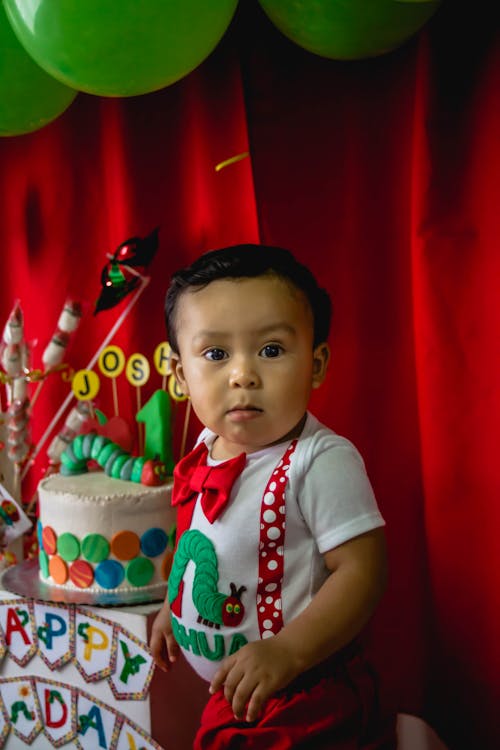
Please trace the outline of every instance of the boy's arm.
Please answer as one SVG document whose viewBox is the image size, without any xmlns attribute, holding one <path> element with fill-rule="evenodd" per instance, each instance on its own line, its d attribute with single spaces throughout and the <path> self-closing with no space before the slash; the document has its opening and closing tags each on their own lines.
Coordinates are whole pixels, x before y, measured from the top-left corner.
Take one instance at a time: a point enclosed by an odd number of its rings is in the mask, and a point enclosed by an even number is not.
<svg viewBox="0 0 500 750">
<path fill-rule="evenodd" d="M 305 610 L 273 637 L 248 644 L 224 661 L 211 683 L 210 692 L 214 693 L 223 687 L 225 696 L 230 703 L 237 718 L 242 718 L 247 704 L 246 721 L 254 721 L 270 696 L 287 685 L 300 674 L 325 659 L 351 641 L 369 620 L 385 588 L 386 580 L 386 550 L 384 528 L 378 528 L 353 539 L 324 554 L 325 562 L 331 573 Z"/>
<path fill-rule="evenodd" d="M 149 645 L 155 664 L 164 671 L 168 671 L 172 663 L 175 662 L 179 653 L 179 647 L 174 638 L 171 625 L 170 608 L 167 597 L 166 597 L 161 609 L 156 616 L 152 626 L 151 636 Z"/>
</svg>

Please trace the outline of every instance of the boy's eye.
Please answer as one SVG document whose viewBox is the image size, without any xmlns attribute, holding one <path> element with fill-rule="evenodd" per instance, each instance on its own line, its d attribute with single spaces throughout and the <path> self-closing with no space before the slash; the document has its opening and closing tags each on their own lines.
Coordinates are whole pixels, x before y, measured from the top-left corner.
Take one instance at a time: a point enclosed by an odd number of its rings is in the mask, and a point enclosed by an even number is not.
<svg viewBox="0 0 500 750">
<path fill-rule="evenodd" d="M 227 357 L 227 353 L 223 350 L 218 348 L 213 348 L 204 352 L 204 357 L 209 360 L 214 361 L 219 361 Z"/>
<path fill-rule="evenodd" d="M 281 346 L 277 344 L 269 344 L 262 348 L 260 355 L 266 358 L 271 358 L 278 357 L 283 351 Z"/>
</svg>

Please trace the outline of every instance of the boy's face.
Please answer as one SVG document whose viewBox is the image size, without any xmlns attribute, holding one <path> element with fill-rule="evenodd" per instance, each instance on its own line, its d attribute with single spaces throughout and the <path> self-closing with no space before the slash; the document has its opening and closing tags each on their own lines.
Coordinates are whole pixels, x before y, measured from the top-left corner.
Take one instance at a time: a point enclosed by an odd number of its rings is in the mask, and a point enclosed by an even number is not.
<svg viewBox="0 0 500 750">
<path fill-rule="evenodd" d="M 215 458 L 228 458 L 243 452 L 253 452 L 299 434 L 312 388 L 318 387 L 324 381 L 329 355 L 328 345 L 324 343 L 313 349 L 313 317 L 305 296 L 274 275 L 246 279 L 223 279 L 212 282 L 206 288 L 184 292 L 179 299 L 176 314 L 179 354 L 172 362 L 174 372 L 184 392 L 190 396 L 194 410 L 201 422 L 219 436 L 212 451 Z"/>
</svg>

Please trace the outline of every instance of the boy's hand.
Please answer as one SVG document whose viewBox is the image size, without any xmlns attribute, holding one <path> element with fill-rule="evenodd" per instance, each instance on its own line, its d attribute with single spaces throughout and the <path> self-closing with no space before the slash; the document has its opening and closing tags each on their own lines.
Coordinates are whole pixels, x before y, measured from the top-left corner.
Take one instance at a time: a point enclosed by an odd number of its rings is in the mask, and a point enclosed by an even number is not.
<svg viewBox="0 0 500 750">
<path fill-rule="evenodd" d="M 179 647 L 173 636 L 170 614 L 170 607 L 166 599 L 161 609 L 158 613 L 153 623 L 151 636 L 149 644 L 155 664 L 164 671 L 168 671 L 173 662 L 175 662 L 179 653 Z"/>
<path fill-rule="evenodd" d="M 300 670 L 295 667 L 294 655 L 277 642 L 276 638 L 253 642 L 246 645 L 229 657 L 225 659 L 211 682 L 210 693 L 214 693 L 223 687 L 225 697 L 231 705 L 236 719 L 244 718 L 249 722 L 256 721 L 266 701 L 277 691 L 285 687 L 297 676 Z"/>
</svg>

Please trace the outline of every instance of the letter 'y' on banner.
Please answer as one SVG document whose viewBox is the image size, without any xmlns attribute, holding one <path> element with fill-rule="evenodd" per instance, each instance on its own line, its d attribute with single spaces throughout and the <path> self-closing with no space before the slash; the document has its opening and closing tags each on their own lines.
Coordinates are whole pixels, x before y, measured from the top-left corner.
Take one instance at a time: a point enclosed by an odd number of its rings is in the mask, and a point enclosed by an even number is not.
<svg viewBox="0 0 500 750">
<path fill-rule="evenodd" d="M 131 634 L 123 630 L 118 626 L 115 634 L 117 643 L 116 650 L 116 668 L 108 679 L 114 697 L 119 700 L 143 700 L 147 694 L 154 669 L 154 665 L 151 653 L 146 644 Z"/>
<path fill-rule="evenodd" d="M 132 723 L 125 719 L 120 725 L 118 740 L 114 750 L 164 750 L 154 740 L 137 725 Z"/>
<path fill-rule="evenodd" d="M 20 666 L 25 666 L 36 652 L 36 645 L 33 633 L 34 622 L 32 612 L 32 604 L 30 600 L 19 598 L 0 601 L 0 622 L 9 656 Z"/>
<path fill-rule="evenodd" d="M 60 604 L 35 601 L 33 607 L 37 647 L 39 655 L 52 672 L 58 669 L 73 658 L 74 640 L 74 623 L 73 608 Z"/>
<path fill-rule="evenodd" d="M 77 608 L 75 612 L 75 647 L 74 664 L 86 682 L 95 682 L 107 678 L 114 671 L 116 658 L 115 629 L 115 624 L 83 609 Z"/>
</svg>

